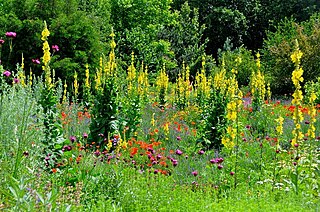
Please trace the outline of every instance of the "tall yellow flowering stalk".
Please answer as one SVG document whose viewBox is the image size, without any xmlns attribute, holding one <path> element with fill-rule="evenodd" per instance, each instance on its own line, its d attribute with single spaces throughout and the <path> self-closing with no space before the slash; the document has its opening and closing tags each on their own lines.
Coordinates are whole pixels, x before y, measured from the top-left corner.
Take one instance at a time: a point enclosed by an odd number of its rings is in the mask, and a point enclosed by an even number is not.
<svg viewBox="0 0 320 212">
<path fill-rule="evenodd" d="M 78 81 L 78 75 L 76 71 L 75 70 L 74 77 L 74 89 L 75 101 L 77 101 L 78 93 L 79 84 Z"/>
<path fill-rule="evenodd" d="M 205 57 L 202 57 L 202 67 L 201 72 L 197 72 L 195 79 L 195 84 L 196 90 L 195 91 L 197 101 L 199 105 L 200 106 L 204 106 L 207 99 L 209 98 L 210 94 L 210 89 L 211 83 L 210 79 L 207 79 L 205 71 Z"/>
<path fill-rule="evenodd" d="M 255 111 L 259 110 L 259 109 L 262 105 L 266 96 L 266 92 L 267 92 L 266 88 L 264 75 L 261 71 L 260 54 L 258 53 L 256 54 L 257 58 L 256 62 L 257 70 L 258 71 L 252 71 L 250 86 L 251 85 L 252 100 L 253 108 Z M 272 94 L 271 93 L 269 90 L 268 95 L 268 96 Z"/>
<path fill-rule="evenodd" d="M 169 78 L 166 72 L 165 66 L 164 66 L 157 78 L 156 83 L 157 89 L 159 96 L 159 101 L 160 105 L 164 106 L 166 102 L 166 97 L 168 89 L 169 82 Z"/>
<path fill-rule="evenodd" d="M 292 132 L 293 136 L 292 142 L 292 146 L 299 143 L 303 138 L 304 136 L 301 130 L 301 126 L 300 124 L 303 120 L 304 119 L 302 111 L 298 108 L 302 105 L 303 96 L 300 83 L 304 80 L 302 76 L 303 74 L 303 70 L 300 66 L 301 57 L 304 54 L 300 51 L 297 40 L 296 42 L 296 49 L 291 56 L 291 58 L 294 64 L 295 64 L 295 68 L 293 72 L 292 73 L 292 81 L 295 87 L 295 90 L 292 96 L 293 96 L 292 105 L 296 106 L 295 107 L 293 115 L 294 124 L 294 128 Z"/>
<path fill-rule="evenodd" d="M 133 92 L 137 91 L 136 90 L 135 87 L 137 79 L 136 69 L 134 65 L 134 52 L 132 52 L 131 57 L 131 64 L 128 68 L 127 77 L 128 84 L 127 86 L 129 95 Z"/>
<path fill-rule="evenodd" d="M 222 138 L 222 143 L 226 148 L 230 149 L 234 147 L 236 143 L 237 136 L 238 130 L 238 111 L 240 107 L 242 104 L 242 93 L 239 89 L 238 87 L 238 83 L 236 77 L 237 70 L 236 69 L 232 69 L 232 75 L 230 79 L 229 80 L 227 91 L 227 95 L 226 97 L 228 100 L 226 112 L 226 117 L 228 124 L 227 128 L 226 133 Z"/>
<path fill-rule="evenodd" d="M 139 96 L 141 96 L 143 101 L 147 101 L 149 90 L 148 70 L 146 66 L 145 68 L 142 62 L 142 65 L 138 75 L 138 92 Z"/>
<path fill-rule="evenodd" d="M 181 109 L 185 108 L 188 104 L 191 93 L 192 87 L 189 80 L 190 74 L 190 68 L 187 66 L 186 68 L 184 62 L 183 65 L 182 74 L 180 73 L 178 74 L 178 78 L 175 87 L 175 94 L 176 98 L 175 101 L 178 107 Z"/>
<path fill-rule="evenodd" d="M 312 139 L 315 139 L 315 130 L 316 130 L 315 126 L 317 111 L 315 107 L 315 102 L 317 98 L 316 94 L 314 90 L 314 86 L 311 85 L 310 92 L 309 102 L 309 106 L 308 115 L 310 116 L 310 120 L 308 132 L 308 136 Z"/>
<path fill-rule="evenodd" d="M 43 46 L 43 56 L 42 60 L 44 65 L 42 67 L 45 73 L 45 80 L 46 86 L 51 87 L 49 88 L 53 87 L 52 81 L 50 68 L 49 65 L 50 59 L 51 61 L 50 51 L 49 42 L 48 44 L 47 38 L 50 34 L 49 30 L 48 30 L 46 22 L 44 22 L 45 26 L 44 30 L 43 30 L 41 35 L 42 35 L 41 39 L 44 41 Z"/>
</svg>

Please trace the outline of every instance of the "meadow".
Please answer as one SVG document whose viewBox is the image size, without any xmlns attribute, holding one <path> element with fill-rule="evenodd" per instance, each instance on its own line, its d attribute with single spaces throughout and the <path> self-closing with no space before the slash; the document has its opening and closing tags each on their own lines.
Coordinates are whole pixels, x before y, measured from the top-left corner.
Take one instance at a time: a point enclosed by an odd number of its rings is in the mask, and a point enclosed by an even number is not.
<svg viewBox="0 0 320 212">
<path fill-rule="evenodd" d="M 47 43 L 50 32 L 45 24 L 41 37 L 43 48 L 43 58 L 33 60 L 34 69 L 41 70 L 42 75 L 35 76 L 32 71 L 26 72 L 23 58 L 14 71 L 10 71 L 0 64 L 0 209 L 6 211 L 233 211 L 319 211 L 320 185 L 319 175 L 320 147 L 320 106 L 315 83 L 303 84 L 303 69 L 300 63 L 303 53 L 299 48 L 298 42 L 289 59 L 295 66 L 290 77 L 295 88 L 293 94 L 275 100 L 261 68 L 260 55 L 256 55 L 255 68 L 251 74 L 249 88 L 239 88 L 237 78 L 238 68 L 243 62 L 241 57 L 236 58 L 233 68 L 229 70 L 223 61 L 221 68 L 208 75 L 204 58 L 194 78 L 190 77 L 189 67 L 186 63 L 174 82 L 169 79 L 165 64 L 152 80 L 149 74 L 147 64 L 137 64 L 133 52 L 131 62 L 125 71 L 120 69 L 117 62 L 115 34 L 111 32 L 109 56 L 101 56 L 99 68 L 95 70 L 85 69 L 74 73 L 74 82 L 68 84 L 55 77 L 55 71 L 50 66 L 52 55 L 63 51 L 63 47 Z M 5 42 L 14 42 L 15 32 L 7 32 Z M 80 74 L 85 76 L 83 81 L 78 80 Z"/>
</svg>

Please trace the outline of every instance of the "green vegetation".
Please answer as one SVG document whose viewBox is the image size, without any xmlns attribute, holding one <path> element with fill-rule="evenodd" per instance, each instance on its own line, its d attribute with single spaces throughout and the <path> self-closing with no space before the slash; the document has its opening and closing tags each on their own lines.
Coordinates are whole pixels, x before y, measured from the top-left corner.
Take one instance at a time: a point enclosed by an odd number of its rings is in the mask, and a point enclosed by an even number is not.
<svg viewBox="0 0 320 212">
<path fill-rule="evenodd" d="M 254 211 L 318 211 L 320 206 L 320 142 L 320 76 L 318 72 L 319 14 L 315 13 L 320 7 L 318 1 L 224 1 L 214 2 L 210 1 L 132 0 L 58 0 L 50 1 L 28 0 L 0 1 L 0 210 L 9 211 Z M 285 94 L 276 99 L 274 94 Z"/>
</svg>

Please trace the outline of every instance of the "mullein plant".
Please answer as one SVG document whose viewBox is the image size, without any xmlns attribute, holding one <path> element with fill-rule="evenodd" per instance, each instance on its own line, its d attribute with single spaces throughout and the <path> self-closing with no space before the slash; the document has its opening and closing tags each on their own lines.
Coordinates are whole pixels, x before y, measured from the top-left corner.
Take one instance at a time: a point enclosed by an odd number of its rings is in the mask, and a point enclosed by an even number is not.
<svg viewBox="0 0 320 212">
<path fill-rule="evenodd" d="M 90 80 L 90 73 L 89 66 L 87 63 L 85 67 L 86 68 L 85 71 L 85 79 L 83 89 L 83 102 L 86 108 L 89 109 L 91 107 L 92 103 L 91 85 Z"/>
<path fill-rule="evenodd" d="M 127 139 L 129 137 L 134 137 L 136 138 L 140 123 L 142 122 L 141 118 L 142 114 L 141 113 L 143 105 L 143 97 L 146 91 L 145 88 L 148 84 L 147 77 L 146 73 L 141 70 L 138 74 L 134 64 L 134 54 L 132 51 L 131 63 L 128 68 L 127 77 L 127 94 L 125 98 L 123 111 L 125 115 L 126 135 Z"/>
<path fill-rule="evenodd" d="M 299 145 L 301 145 L 303 140 L 304 136 L 301 129 L 301 123 L 304 119 L 304 118 L 303 114 L 299 107 L 302 107 L 303 96 L 302 92 L 302 88 L 300 84 L 304 80 L 302 76 L 303 74 L 303 70 L 300 66 L 300 64 L 303 53 L 300 51 L 298 41 L 296 41 L 296 45 L 295 50 L 292 54 L 291 57 L 292 62 L 295 64 L 295 68 L 293 72 L 292 73 L 292 81 L 294 85 L 295 89 L 294 93 L 292 95 L 293 97 L 292 104 L 295 108 L 294 109 L 293 116 L 294 128 L 292 132 L 293 138 L 291 142 L 292 147 L 295 148 L 295 159 L 299 160 L 300 156 L 299 149 Z M 295 190 L 297 194 L 298 192 L 299 176 L 299 170 L 298 165 L 300 164 L 296 161 L 294 161 L 293 164 L 294 167 L 293 172 L 292 179 L 294 186 L 295 184 Z"/>
<path fill-rule="evenodd" d="M 109 54 L 108 61 L 104 63 L 102 57 L 100 60 L 100 66 L 97 72 L 95 80 L 94 94 L 93 105 L 91 109 L 93 118 L 90 125 L 90 134 L 87 140 L 87 146 L 91 146 L 98 151 L 102 150 L 105 151 L 113 151 L 117 149 L 120 143 L 121 139 L 119 136 L 119 131 L 120 127 L 118 114 L 119 112 L 118 85 L 117 68 L 115 54 L 115 50 L 116 44 L 114 40 L 115 35 L 112 30 L 111 36 L 111 45 L 110 43 L 111 50 Z"/>
<path fill-rule="evenodd" d="M 51 74 L 50 66 L 49 66 L 51 58 L 49 44 L 47 39 L 50 34 L 45 21 L 45 26 L 42 32 L 43 50 L 43 56 L 42 60 L 43 64 L 42 68 L 44 72 L 45 80 L 40 100 L 40 104 L 42 105 L 45 116 L 44 121 L 45 131 L 44 129 L 45 137 L 42 142 L 45 147 L 44 152 L 45 156 L 45 163 L 46 167 L 53 168 L 56 164 L 55 160 L 61 156 L 61 148 L 64 141 L 63 134 L 62 125 L 59 118 L 59 114 L 57 110 L 57 105 L 59 102 L 55 92 L 55 86 L 52 79 Z"/>
<path fill-rule="evenodd" d="M 159 103 L 161 108 L 164 108 L 167 101 L 167 95 L 169 82 L 169 78 L 166 72 L 165 66 L 164 65 L 160 72 L 158 76 L 156 81 L 156 85 L 157 91 L 159 96 L 158 97 Z"/>
<path fill-rule="evenodd" d="M 226 122 L 225 126 L 226 128 L 225 133 L 222 137 L 222 143 L 226 149 L 235 152 L 231 156 L 234 160 L 234 168 L 233 173 L 235 173 L 234 180 L 234 187 L 237 188 L 237 173 L 238 163 L 239 141 L 239 129 L 241 129 L 241 124 L 239 121 L 239 111 L 242 104 L 242 98 L 243 96 L 241 91 L 238 87 L 238 83 L 236 77 L 237 69 L 232 69 L 231 72 L 232 74 L 228 81 L 228 86 L 226 94 L 227 101 L 226 112 L 225 119 L 226 117 Z M 236 59 L 237 68 L 241 62 L 241 58 L 240 57 Z"/>
<path fill-rule="evenodd" d="M 202 65 L 201 72 L 196 74 L 195 81 L 195 88 L 196 100 L 199 107 L 202 108 L 206 106 L 208 98 L 209 98 L 210 94 L 210 88 L 211 80 L 207 78 L 205 71 L 205 57 L 202 57 Z"/>
<path fill-rule="evenodd" d="M 178 78 L 176 83 L 175 92 L 175 98 L 176 96 L 175 103 L 179 109 L 183 109 L 188 106 L 192 88 L 189 78 L 190 78 L 190 69 L 187 65 L 187 68 L 183 62 L 183 65 L 182 74 L 180 73 L 178 74 Z"/>
<path fill-rule="evenodd" d="M 226 73 L 224 60 L 222 57 L 222 63 L 221 70 L 214 75 L 213 82 L 211 86 L 211 92 L 209 97 L 208 102 L 209 107 L 205 107 L 202 111 L 201 115 L 203 124 L 200 125 L 202 135 L 200 140 L 203 146 L 207 149 L 212 149 L 221 150 L 223 145 L 221 142 L 223 133 L 226 127 L 226 120 L 225 116 L 227 108 L 227 99 L 226 97 L 228 84 L 228 80 L 226 76 Z"/>
<path fill-rule="evenodd" d="M 276 178 L 277 174 L 278 158 L 278 154 L 280 153 L 281 149 L 280 143 L 282 139 L 283 132 L 283 128 L 284 118 L 280 115 L 278 119 L 275 119 L 276 125 L 276 135 L 277 139 L 274 152 L 274 156 L 273 173 L 273 186 L 272 191 L 275 188 L 277 179 Z"/>
<path fill-rule="evenodd" d="M 258 52 L 256 55 L 257 58 L 256 61 L 257 70 L 252 72 L 251 77 L 250 83 L 252 96 L 252 103 L 253 111 L 260 111 L 265 99 L 266 93 L 265 79 L 263 73 L 261 72 L 261 68 L 260 55 Z M 271 97 L 271 93 L 269 89 L 268 93 L 268 97 L 270 95 Z"/>
</svg>

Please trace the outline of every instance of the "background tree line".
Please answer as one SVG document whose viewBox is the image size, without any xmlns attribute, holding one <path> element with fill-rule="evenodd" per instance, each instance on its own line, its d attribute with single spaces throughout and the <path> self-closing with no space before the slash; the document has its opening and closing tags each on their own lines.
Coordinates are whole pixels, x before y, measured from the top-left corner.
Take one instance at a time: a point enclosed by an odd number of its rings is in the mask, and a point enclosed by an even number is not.
<svg viewBox="0 0 320 212">
<path fill-rule="evenodd" d="M 139 65 L 143 62 L 147 65 L 152 76 L 165 65 L 173 80 L 182 67 L 183 62 L 189 66 L 193 75 L 201 64 L 201 58 L 205 54 L 209 72 L 219 65 L 222 57 L 230 61 L 228 66 L 232 67 L 234 57 L 241 54 L 245 62 L 240 68 L 239 80 L 242 85 L 247 85 L 250 72 L 254 65 L 253 52 L 262 51 L 266 71 L 269 75 L 270 81 L 274 82 L 273 92 L 290 92 L 291 85 L 278 83 L 282 80 L 283 73 L 290 73 L 286 65 L 290 59 L 286 54 L 281 54 L 284 41 L 288 43 L 285 49 L 287 53 L 293 48 L 293 40 L 299 37 L 306 42 L 302 46 L 314 45 L 318 42 L 317 31 L 318 16 L 314 15 L 311 22 L 310 16 L 320 11 L 320 2 L 316 0 L 291 0 L 285 1 L 277 0 L 273 1 L 261 0 L 167 0 L 0 0 L 0 37 L 6 41 L 2 46 L 1 62 L 4 66 L 14 70 L 15 64 L 20 63 L 22 52 L 25 59 L 25 65 L 27 72 L 31 68 L 36 75 L 41 73 L 41 65 L 33 64 L 31 60 L 42 57 L 42 46 L 40 35 L 45 19 L 51 33 L 49 40 L 50 44 L 60 46 L 60 51 L 54 54 L 51 66 L 56 70 L 56 76 L 63 80 L 72 81 L 74 72 L 78 71 L 80 79 L 84 77 L 85 65 L 88 63 L 93 73 L 99 64 L 99 56 L 107 54 L 109 37 L 112 27 L 116 35 L 118 63 L 124 72 L 131 59 L 131 52 L 134 52 Z M 12 43 L 13 51 L 10 53 L 9 42 L 5 38 L 6 31 L 17 31 L 17 36 Z M 320 67 L 316 60 L 311 61 L 306 58 L 302 61 L 314 68 Z M 309 70 L 307 78 L 312 79 L 319 75 L 319 70 Z M 279 62 L 279 56 L 285 62 Z M 315 53 L 308 49 L 310 55 Z M 270 51 L 278 48 L 279 51 Z"/>
</svg>

